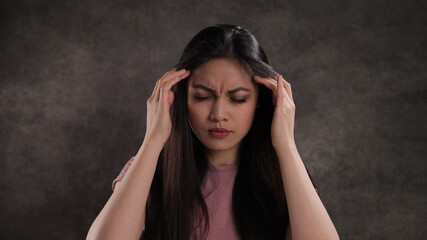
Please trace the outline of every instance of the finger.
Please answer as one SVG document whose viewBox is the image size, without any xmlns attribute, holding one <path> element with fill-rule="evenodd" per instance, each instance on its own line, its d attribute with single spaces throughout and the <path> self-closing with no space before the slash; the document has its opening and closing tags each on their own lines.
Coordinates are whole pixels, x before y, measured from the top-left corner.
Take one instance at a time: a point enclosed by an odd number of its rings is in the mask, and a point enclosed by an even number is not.
<svg viewBox="0 0 427 240">
<path fill-rule="evenodd" d="M 174 84 L 187 77 L 190 73 L 190 71 L 185 71 L 185 68 L 184 71 L 178 71 L 175 75 L 174 73 L 175 78 L 170 78 L 164 81 L 163 85 L 159 87 L 159 101 L 161 101 L 161 106 L 165 109 L 169 109 L 169 108 L 173 101 L 174 97 L 174 93 L 170 90 Z M 179 73 L 179 72 L 183 72 L 184 73 Z M 161 84 L 163 83 L 158 83 Z"/>
<path fill-rule="evenodd" d="M 284 90 L 283 82 L 280 76 L 278 76 L 276 77 L 277 81 L 277 97 L 278 95 L 277 103 L 277 107 L 283 108 L 284 106 L 283 107 L 286 97 L 285 88 Z"/>
<path fill-rule="evenodd" d="M 175 96 L 174 92 L 170 91 L 168 91 L 168 107 L 170 107 L 173 102 L 174 98 L 174 94 Z"/>
<path fill-rule="evenodd" d="M 171 74 L 171 73 L 176 72 L 176 67 L 173 67 L 173 68 L 163 74 L 161 78 L 164 78 Z"/>
<path fill-rule="evenodd" d="M 276 81 L 270 78 L 266 78 L 260 77 L 255 75 L 254 78 L 257 82 L 262 84 L 266 86 L 268 88 L 273 91 L 274 95 L 276 91 Z"/>
<path fill-rule="evenodd" d="M 188 76 L 190 72 L 189 70 L 183 69 L 179 71 L 178 71 L 172 75 L 171 76 L 168 81 L 168 82 L 175 79 L 180 78 L 184 78 Z"/>
<path fill-rule="evenodd" d="M 166 72 L 164 74 L 160 79 L 164 79 L 169 77 L 174 74 L 179 72 L 180 71 L 176 71 L 177 67 L 173 67 L 173 68 Z"/>
<path fill-rule="evenodd" d="M 257 76 L 253 78 L 257 80 L 257 82 L 258 82 L 264 85 L 272 91 L 273 98 L 272 101 L 273 105 L 276 105 L 278 95 L 277 94 L 277 80 L 272 78 L 265 78 Z M 277 77 L 277 75 L 273 76 L 276 77 Z"/>
<path fill-rule="evenodd" d="M 174 74 L 172 73 L 176 72 L 176 67 L 173 67 L 173 68 L 163 74 L 161 78 L 159 78 L 156 82 L 155 87 L 153 91 L 153 96 L 157 103 L 160 99 L 160 94 L 159 89 L 161 85 L 162 87 L 162 82 L 166 79 L 167 79 L 169 75 Z"/>
<path fill-rule="evenodd" d="M 166 88 L 162 87 L 160 90 L 160 104 L 162 109 L 167 110 L 169 106 L 168 104 L 169 100 L 170 96 L 169 98 L 169 93 L 170 91 Z"/>
<path fill-rule="evenodd" d="M 161 85 L 159 86 L 163 86 L 164 83 L 173 79 L 178 76 L 183 74 L 187 72 L 186 71 L 185 69 L 181 69 L 181 70 L 173 72 L 170 72 L 168 75 L 161 78 Z"/>
<path fill-rule="evenodd" d="M 278 75 L 277 78 L 277 82 L 281 84 L 282 91 L 283 93 L 283 97 L 281 101 L 283 102 L 287 101 L 286 102 L 291 105 L 293 104 L 293 102 L 289 95 L 288 94 L 288 93 L 285 86 L 287 85 L 285 84 L 290 84 L 286 82 L 281 75 Z"/>
<path fill-rule="evenodd" d="M 290 84 L 284 80 L 282 75 L 274 75 L 273 78 L 265 78 L 257 76 L 254 76 L 254 79 L 258 82 L 263 84 L 267 87 L 273 92 L 274 98 L 278 98 L 278 89 L 279 91 L 278 86 L 279 81 L 277 80 L 281 79 L 282 84 L 282 88 L 284 88 L 284 99 L 285 99 L 291 103 L 293 103 L 292 94 L 290 90 Z M 273 104 L 275 104 L 275 100 L 273 98 Z M 288 92 L 287 85 L 289 85 L 289 90 Z M 290 92 L 291 96 L 288 96 Z"/>
<path fill-rule="evenodd" d="M 163 98 L 165 98 L 165 94 L 167 99 L 167 94 L 168 96 L 167 92 L 163 91 L 165 90 L 160 87 L 159 88 L 159 101 L 160 107 L 162 110 L 166 108 L 164 108 L 165 106 L 165 102 L 168 100 Z"/>
<path fill-rule="evenodd" d="M 174 93 L 169 89 L 165 87 L 162 87 L 160 90 L 160 102 L 161 108 L 165 110 L 169 110 L 170 107 L 174 99 Z"/>
<path fill-rule="evenodd" d="M 167 88 L 169 90 L 171 89 L 173 85 L 174 85 L 183 79 L 187 78 L 190 74 L 190 71 L 185 71 L 185 72 L 176 76 L 168 81 L 166 81 L 163 83 L 163 87 Z"/>
<path fill-rule="evenodd" d="M 160 80 L 158 80 L 155 85 L 153 92 L 153 97 L 157 103 L 159 100 L 159 90 Z"/>
<path fill-rule="evenodd" d="M 283 84 L 287 93 L 287 95 L 291 98 L 289 99 L 293 101 L 292 91 L 291 88 L 291 84 L 286 81 L 281 74 L 280 77 L 284 82 L 284 84 Z"/>
<path fill-rule="evenodd" d="M 173 72 L 169 72 L 165 74 L 165 75 L 158 80 L 158 85 L 156 90 L 159 91 L 159 88 L 163 87 L 165 83 L 166 83 L 172 80 L 178 76 L 179 75 L 185 73 L 185 69 L 181 69 L 180 71 Z M 160 99 L 159 95 L 156 99 L 157 99 L 158 102 Z"/>
</svg>

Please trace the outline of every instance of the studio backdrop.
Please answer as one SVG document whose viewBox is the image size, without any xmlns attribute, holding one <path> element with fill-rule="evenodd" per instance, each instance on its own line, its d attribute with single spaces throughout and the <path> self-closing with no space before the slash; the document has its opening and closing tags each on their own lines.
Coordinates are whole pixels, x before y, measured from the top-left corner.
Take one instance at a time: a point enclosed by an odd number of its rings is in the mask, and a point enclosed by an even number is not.
<svg viewBox="0 0 427 240">
<path fill-rule="evenodd" d="M 324 204 L 341 238 L 346 240 L 387 239 L 423 239 L 427 235 L 426 164 L 427 147 L 426 14 L 426 1 L 382 1 L 378 0 L 342 1 L 230 1 L 226 0 L 210 1 L 105 1 L 3 0 L 0 8 L 0 239 L 32 239 L 36 240 L 59 239 L 84 239 L 92 223 L 112 193 L 111 184 L 124 165 L 138 150 L 145 134 L 146 102 L 159 78 L 175 64 L 190 38 L 205 27 L 219 23 L 240 25 L 253 33 L 265 51 L 271 65 L 291 84 L 296 107 L 295 136 L 298 149 L 318 188 Z"/>
</svg>

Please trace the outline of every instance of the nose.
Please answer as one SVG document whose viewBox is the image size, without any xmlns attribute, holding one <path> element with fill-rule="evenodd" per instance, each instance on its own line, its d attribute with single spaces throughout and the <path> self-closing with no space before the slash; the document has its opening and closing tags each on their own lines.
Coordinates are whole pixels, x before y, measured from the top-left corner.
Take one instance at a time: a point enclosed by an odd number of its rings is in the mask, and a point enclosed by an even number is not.
<svg viewBox="0 0 427 240">
<path fill-rule="evenodd" d="M 225 104 L 224 104 L 222 99 L 217 99 L 214 104 L 210 115 L 210 119 L 213 121 L 227 121 L 226 111 Z"/>
</svg>

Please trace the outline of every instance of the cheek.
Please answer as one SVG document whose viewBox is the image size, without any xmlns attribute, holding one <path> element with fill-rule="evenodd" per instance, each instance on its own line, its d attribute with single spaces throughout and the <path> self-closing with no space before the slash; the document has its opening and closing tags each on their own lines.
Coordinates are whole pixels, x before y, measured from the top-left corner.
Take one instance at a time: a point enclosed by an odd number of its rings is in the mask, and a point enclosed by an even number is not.
<svg viewBox="0 0 427 240">
<path fill-rule="evenodd" d="M 255 108 L 254 110 L 251 106 L 251 108 L 247 108 L 242 114 L 242 116 L 244 116 L 246 117 L 244 118 L 249 120 L 254 117 L 255 112 Z"/>
<path fill-rule="evenodd" d="M 254 116 L 255 116 L 256 108 L 256 103 L 255 105 L 251 105 L 243 109 L 242 110 L 239 114 L 240 115 L 239 119 L 245 120 L 241 122 L 245 124 L 246 125 L 250 125 L 253 120 Z"/>
<path fill-rule="evenodd" d="M 195 105 L 193 104 L 189 104 L 187 107 L 189 117 L 194 125 L 198 125 L 196 124 L 204 117 L 205 111 L 199 107 L 195 107 Z"/>
</svg>

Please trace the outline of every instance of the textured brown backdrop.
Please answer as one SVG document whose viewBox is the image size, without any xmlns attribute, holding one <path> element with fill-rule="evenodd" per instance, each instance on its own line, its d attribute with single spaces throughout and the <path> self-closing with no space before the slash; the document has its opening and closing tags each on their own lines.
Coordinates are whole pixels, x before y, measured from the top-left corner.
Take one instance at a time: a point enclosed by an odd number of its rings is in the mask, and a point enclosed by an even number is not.
<svg viewBox="0 0 427 240">
<path fill-rule="evenodd" d="M 175 64 L 189 39 L 204 27 L 217 23 L 239 24 L 253 33 L 264 48 L 271 63 L 292 85 L 296 108 L 295 134 L 299 151 L 320 190 L 325 205 L 342 239 L 420 239 L 426 236 L 426 158 L 427 150 L 426 11 L 425 1 L 341 1 L 312 1 L 306 0 L 284 1 L 135 1 L 23 1 L 1 1 L 0 37 L 0 239 L 84 239 L 91 224 L 111 194 L 111 183 L 128 159 L 137 152 L 145 132 L 146 102 L 157 80 Z"/>
</svg>

